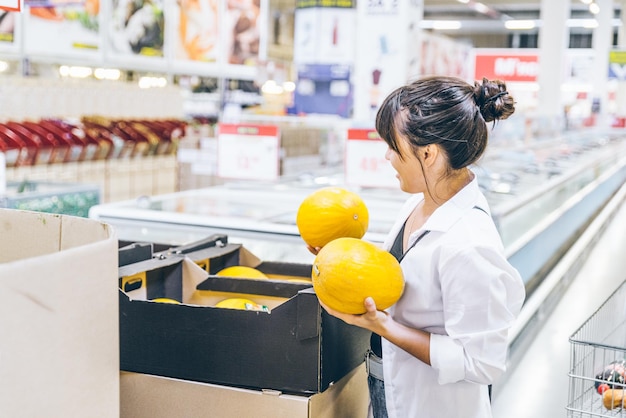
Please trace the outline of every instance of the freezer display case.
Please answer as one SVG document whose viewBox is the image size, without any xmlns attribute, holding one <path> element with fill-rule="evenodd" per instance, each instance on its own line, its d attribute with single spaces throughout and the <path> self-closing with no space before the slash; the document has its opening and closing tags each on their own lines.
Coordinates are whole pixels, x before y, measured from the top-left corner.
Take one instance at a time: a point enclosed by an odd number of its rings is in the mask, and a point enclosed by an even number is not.
<svg viewBox="0 0 626 418">
<path fill-rule="evenodd" d="M 27 210 L 41 212 L 71 215 L 87 218 L 90 207 L 100 204 L 101 191 L 98 185 L 52 182 L 26 181 L 8 182 L 5 195 L 0 196 L 0 207 L 5 208 Z"/>
<path fill-rule="evenodd" d="M 114 225 L 120 239 L 126 241 L 143 241 L 167 245 L 180 245 L 202 239 L 211 234 L 220 233 L 228 235 L 230 241 L 243 244 L 264 260 L 288 260 L 294 262 L 311 262 L 315 258 L 307 249 L 299 234 L 295 221 L 298 208 L 303 199 L 314 190 L 325 185 L 336 185 L 339 181 L 333 177 L 324 177 L 325 181 L 321 185 L 318 178 L 318 182 L 306 182 L 271 184 L 249 184 L 235 183 L 203 189 L 185 191 L 151 197 L 143 196 L 134 200 L 98 205 L 91 208 L 89 216 Z M 364 238 L 374 242 L 382 242 L 403 202 L 407 199 L 405 194 L 397 190 L 377 191 L 357 190 L 370 211 L 369 229 Z"/>
</svg>

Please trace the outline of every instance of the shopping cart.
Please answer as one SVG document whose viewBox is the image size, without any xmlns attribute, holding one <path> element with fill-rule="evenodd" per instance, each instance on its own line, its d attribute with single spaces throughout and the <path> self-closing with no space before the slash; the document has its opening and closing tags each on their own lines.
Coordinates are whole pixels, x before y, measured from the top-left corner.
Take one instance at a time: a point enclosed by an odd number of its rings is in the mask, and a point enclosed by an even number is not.
<svg viewBox="0 0 626 418">
<path fill-rule="evenodd" d="M 571 368 L 569 374 L 569 397 L 567 407 L 568 417 L 621 417 L 626 418 L 626 401 L 622 398 L 626 390 L 626 282 L 624 282 L 570 338 L 571 348 Z"/>
</svg>

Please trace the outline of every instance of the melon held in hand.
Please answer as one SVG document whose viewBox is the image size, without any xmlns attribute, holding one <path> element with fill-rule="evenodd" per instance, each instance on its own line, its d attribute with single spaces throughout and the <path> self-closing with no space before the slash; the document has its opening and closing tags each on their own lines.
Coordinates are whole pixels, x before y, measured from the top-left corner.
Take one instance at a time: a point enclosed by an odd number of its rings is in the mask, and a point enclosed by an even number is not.
<svg viewBox="0 0 626 418">
<path fill-rule="evenodd" d="M 399 263 L 394 256 L 369 242 L 354 238 L 338 238 L 325 245 L 319 252 L 314 261 L 312 271 L 312 281 L 314 289 L 320 301 L 330 308 L 343 313 L 354 314 L 365 314 L 364 299 L 371 296 L 374 300 L 378 310 L 384 310 L 396 303 L 401 296 L 404 289 L 404 277 Z"/>
<path fill-rule="evenodd" d="M 321 248 L 334 239 L 342 237 L 362 238 L 367 230 L 369 222 L 369 215 L 367 207 L 359 195 L 340 187 L 331 186 L 318 189 L 305 198 L 300 205 L 297 213 L 296 222 L 300 235 L 305 242 L 312 247 Z"/>
</svg>

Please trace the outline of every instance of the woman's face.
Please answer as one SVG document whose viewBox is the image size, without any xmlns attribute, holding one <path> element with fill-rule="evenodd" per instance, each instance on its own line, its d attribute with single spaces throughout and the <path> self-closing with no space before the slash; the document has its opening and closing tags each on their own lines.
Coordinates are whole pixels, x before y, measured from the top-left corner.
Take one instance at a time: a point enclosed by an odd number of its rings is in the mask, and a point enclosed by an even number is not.
<svg viewBox="0 0 626 418">
<path fill-rule="evenodd" d="M 396 172 L 396 177 L 399 181 L 399 185 L 401 190 L 408 193 L 419 193 L 425 191 L 425 181 L 421 163 L 415 154 L 411 149 L 405 137 L 399 134 L 398 143 L 399 149 L 404 158 L 390 148 L 388 148 L 385 154 L 385 158 L 389 161 Z"/>
</svg>

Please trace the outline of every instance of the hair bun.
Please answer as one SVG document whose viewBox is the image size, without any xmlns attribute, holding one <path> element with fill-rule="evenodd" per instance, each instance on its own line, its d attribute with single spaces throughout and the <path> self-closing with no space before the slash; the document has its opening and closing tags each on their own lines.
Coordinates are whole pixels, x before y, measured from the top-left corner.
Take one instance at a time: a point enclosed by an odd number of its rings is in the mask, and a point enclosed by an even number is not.
<svg viewBox="0 0 626 418">
<path fill-rule="evenodd" d="M 513 98 L 507 91 L 505 82 L 500 80 L 490 80 L 483 78 L 482 83 L 475 82 L 474 89 L 474 99 L 485 121 L 488 122 L 500 120 L 508 118 L 515 110 L 515 102 Z"/>
</svg>

